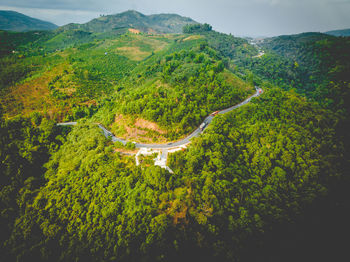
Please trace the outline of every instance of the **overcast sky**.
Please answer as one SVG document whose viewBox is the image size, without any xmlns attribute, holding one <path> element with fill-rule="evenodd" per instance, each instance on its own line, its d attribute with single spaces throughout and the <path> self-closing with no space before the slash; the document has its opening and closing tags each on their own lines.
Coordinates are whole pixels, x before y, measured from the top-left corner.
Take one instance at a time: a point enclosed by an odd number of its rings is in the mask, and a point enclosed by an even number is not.
<svg viewBox="0 0 350 262">
<path fill-rule="evenodd" d="M 189 17 L 199 22 L 211 24 L 215 30 L 241 36 L 269 36 L 298 33 L 311 31 L 322 32 L 328 30 L 350 28 L 350 0 L 0 0 L 0 9 L 17 11 L 33 17 L 49 21 L 58 25 L 62 25 L 73 22 L 78 23 L 84 23 L 103 14 L 113 14 L 132 9 L 145 14 L 166 13 L 175 13 Z"/>
</svg>

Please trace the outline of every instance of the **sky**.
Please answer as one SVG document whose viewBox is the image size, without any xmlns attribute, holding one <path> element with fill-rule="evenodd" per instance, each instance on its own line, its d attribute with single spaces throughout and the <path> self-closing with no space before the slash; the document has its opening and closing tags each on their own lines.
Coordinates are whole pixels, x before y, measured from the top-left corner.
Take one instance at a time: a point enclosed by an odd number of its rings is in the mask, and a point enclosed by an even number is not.
<svg viewBox="0 0 350 262">
<path fill-rule="evenodd" d="M 60 26 L 69 23 L 85 23 L 101 15 L 114 14 L 129 10 L 135 10 L 147 15 L 161 13 L 174 13 L 184 16 L 190 17 L 198 22 L 211 24 L 214 30 L 239 36 L 272 36 L 305 32 L 324 32 L 329 30 L 350 28 L 350 0 L 97 0 L 0 0 L 0 10 L 13 10 L 33 17 L 52 22 Z"/>
</svg>

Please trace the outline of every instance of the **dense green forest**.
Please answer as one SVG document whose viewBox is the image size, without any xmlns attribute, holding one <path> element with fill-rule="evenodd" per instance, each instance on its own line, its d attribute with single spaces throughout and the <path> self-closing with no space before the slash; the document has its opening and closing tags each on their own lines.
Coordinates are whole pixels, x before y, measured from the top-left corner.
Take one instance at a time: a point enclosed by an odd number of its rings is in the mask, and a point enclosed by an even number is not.
<svg viewBox="0 0 350 262">
<path fill-rule="evenodd" d="M 260 84 L 264 81 L 268 81 L 280 87 L 288 90 L 293 89 L 311 99 L 315 100 L 330 109 L 348 107 L 348 105 L 344 102 L 349 100 L 350 64 L 350 38 L 334 37 L 319 33 L 304 33 L 304 34 L 288 36 L 281 36 L 264 40 L 261 46 L 266 49 L 267 53 L 260 58 L 248 59 L 242 59 L 236 63 L 246 69 L 248 68 L 254 73 L 255 81 Z"/>
<path fill-rule="evenodd" d="M 0 230 L 0 261 L 272 261 L 324 261 L 339 260 L 348 251 L 340 236 L 347 237 L 349 230 L 349 145 L 347 131 L 349 126 L 350 52 L 349 38 L 310 33 L 266 39 L 258 44 L 266 53 L 258 57 L 259 50 L 246 40 L 214 31 L 209 24 L 198 24 L 175 15 L 147 16 L 131 11 L 115 16 L 103 16 L 84 25 L 71 24 L 54 31 L 19 33 L 0 31 Z M 148 134 L 155 143 L 161 134 L 168 140 L 175 140 L 193 131 L 211 112 L 235 105 L 255 92 L 255 84 L 263 89 L 264 93 L 247 104 L 224 115 L 218 115 L 199 137 L 193 139 L 187 149 L 170 154 L 167 163 L 174 173 L 156 166 L 147 158 L 144 165 L 136 166 L 132 151 L 136 145 L 130 143 L 125 149 L 107 139 L 95 123 L 100 122 L 117 134 L 126 135 L 135 125 L 136 121 L 157 126 Z M 131 20 L 140 32 L 135 34 L 126 27 L 116 29 L 114 24 L 123 17 Z M 149 29 L 178 30 L 186 20 L 195 23 L 184 26 L 182 34 L 148 34 Z M 78 120 L 78 125 L 71 127 L 56 126 L 55 122 Z M 102 25 L 103 20 L 109 25 L 105 29 Z"/>
<path fill-rule="evenodd" d="M 175 171 L 173 175 L 158 167 L 136 168 L 132 159 L 126 159 L 117 154 L 95 125 L 82 124 L 71 131 L 64 144 L 45 165 L 46 170 L 45 177 L 46 181 L 40 189 L 26 189 L 26 194 L 30 196 L 20 211 L 21 215 L 16 221 L 10 240 L 6 243 L 22 262 L 37 257 L 52 261 L 82 260 L 97 261 L 113 260 L 122 261 L 138 260 L 141 256 L 145 261 L 187 259 L 195 255 L 202 259 L 230 261 L 243 252 L 243 245 L 254 236 L 271 229 L 275 224 L 293 220 L 316 198 L 326 194 L 330 184 L 342 179 L 344 163 L 338 153 L 345 153 L 344 145 L 335 136 L 336 119 L 330 111 L 326 112 L 316 104 L 311 104 L 298 95 L 275 88 L 245 107 L 216 119 L 203 136 L 195 140 L 189 150 L 171 155 L 170 164 Z"/>
<path fill-rule="evenodd" d="M 26 201 L 32 197 L 35 192 L 44 182 L 43 175 L 45 171 L 44 164 L 49 160 L 50 154 L 56 151 L 65 140 L 65 136 L 68 130 L 62 130 L 58 129 L 53 121 L 49 121 L 38 114 L 34 114 L 29 118 L 17 118 L 10 120 L 4 120 L 2 116 L 2 110 L 0 111 L 1 117 L 0 164 L 0 176 L 1 180 L 0 195 L 1 217 L 0 215 L 1 225 L 1 241 L 3 256 L 8 252 L 3 247 L 5 240 L 8 239 L 16 219 L 26 204 Z"/>
</svg>

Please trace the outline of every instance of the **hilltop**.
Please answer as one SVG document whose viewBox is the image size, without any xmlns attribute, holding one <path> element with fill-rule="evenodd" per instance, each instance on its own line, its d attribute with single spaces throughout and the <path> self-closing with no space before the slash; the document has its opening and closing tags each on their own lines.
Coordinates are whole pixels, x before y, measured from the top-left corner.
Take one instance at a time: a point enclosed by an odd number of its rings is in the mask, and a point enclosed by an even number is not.
<svg viewBox="0 0 350 262">
<path fill-rule="evenodd" d="M 50 22 L 45 21 L 30 17 L 20 13 L 13 11 L 6 11 L 0 10 L 0 29 L 3 30 L 13 31 L 18 32 L 22 32 L 36 30 L 52 30 L 57 28 L 58 26 Z"/>
<path fill-rule="evenodd" d="M 334 30 L 325 32 L 325 34 L 327 34 L 335 36 L 341 36 L 346 37 L 350 36 L 350 29 L 344 29 L 340 30 Z"/>
<path fill-rule="evenodd" d="M 181 33 L 184 25 L 189 24 L 194 24 L 198 23 L 190 18 L 185 17 L 175 14 L 163 14 L 145 15 L 139 12 L 132 10 L 130 10 L 125 12 L 118 14 L 102 16 L 98 18 L 94 19 L 87 23 L 83 24 L 69 24 L 60 28 L 60 30 L 67 30 L 77 29 L 89 32 L 98 33 L 112 31 L 124 30 L 130 28 L 139 30 L 146 33 Z"/>
</svg>

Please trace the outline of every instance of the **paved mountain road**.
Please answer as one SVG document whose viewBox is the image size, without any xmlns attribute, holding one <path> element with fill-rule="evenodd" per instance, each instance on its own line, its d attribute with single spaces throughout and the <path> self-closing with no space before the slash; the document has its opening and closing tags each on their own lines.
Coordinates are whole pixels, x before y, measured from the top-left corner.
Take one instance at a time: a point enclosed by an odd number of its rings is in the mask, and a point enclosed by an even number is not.
<svg viewBox="0 0 350 262">
<path fill-rule="evenodd" d="M 189 143 L 192 138 L 197 136 L 202 133 L 205 129 L 212 121 L 214 117 L 213 115 L 208 115 L 204 120 L 202 124 L 205 123 L 203 130 L 199 127 L 193 132 L 188 136 L 182 139 L 175 142 L 164 144 L 151 144 L 135 143 L 135 147 L 138 148 L 162 149 L 168 149 L 185 145 Z M 251 98 L 259 96 L 263 92 L 262 89 L 256 86 L 256 93 L 248 98 L 242 102 L 238 104 L 220 111 L 216 114 L 224 114 L 242 106 L 250 102 Z M 98 124 L 99 128 L 103 130 L 105 137 L 110 137 L 113 142 L 119 141 L 125 145 L 128 141 L 121 138 L 115 136 L 101 124 Z M 65 123 L 59 123 L 56 125 L 76 125 L 78 122 L 67 122 Z"/>
</svg>

